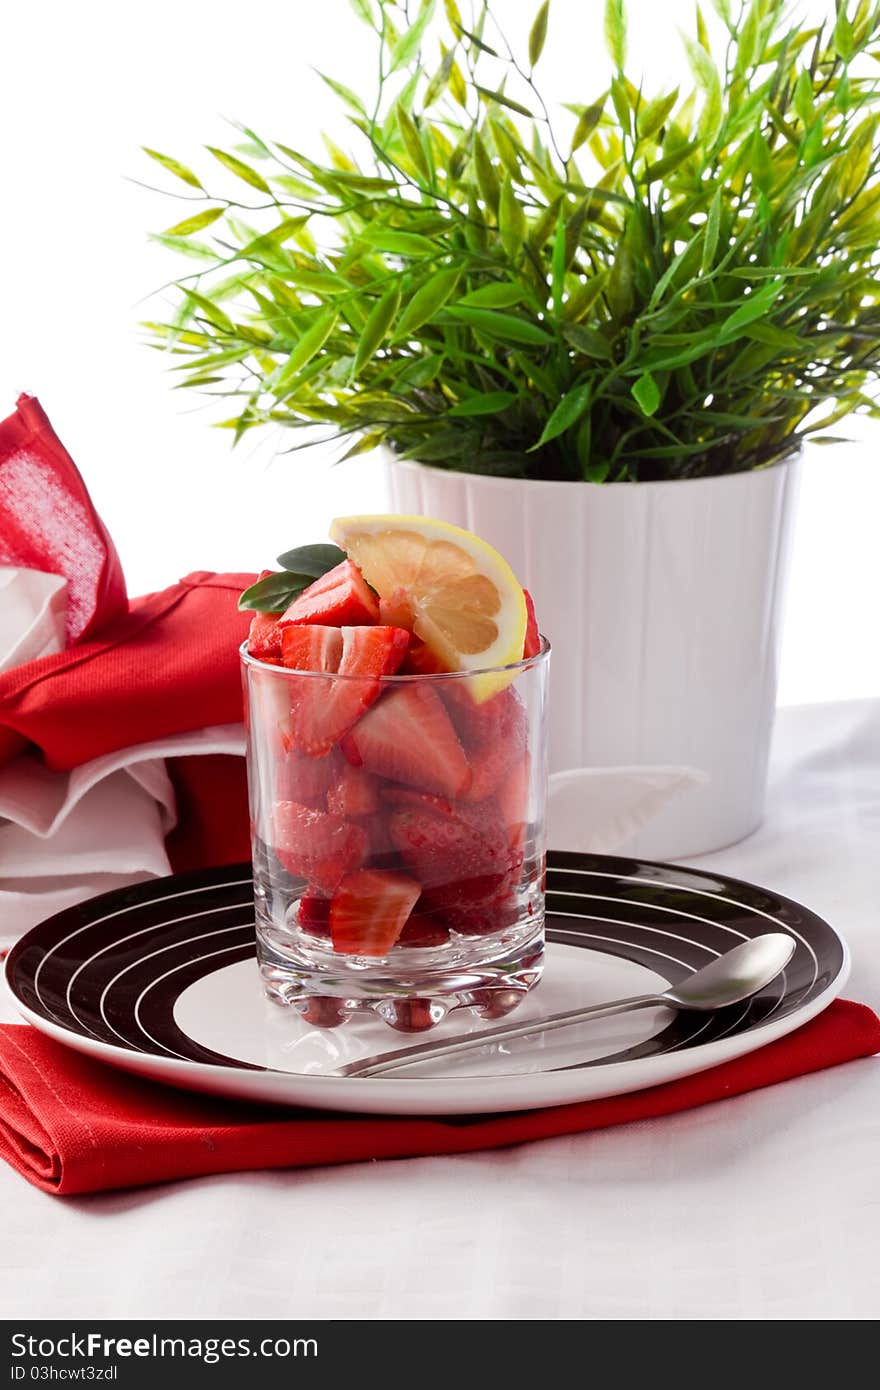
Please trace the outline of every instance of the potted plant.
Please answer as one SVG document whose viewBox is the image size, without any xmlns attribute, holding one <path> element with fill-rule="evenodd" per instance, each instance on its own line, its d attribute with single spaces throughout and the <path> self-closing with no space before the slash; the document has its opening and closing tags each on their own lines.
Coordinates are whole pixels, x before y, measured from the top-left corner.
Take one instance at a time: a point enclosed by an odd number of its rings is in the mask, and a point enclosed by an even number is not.
<svg viewBox="0 0 880 1390">
<path fill-rule="evenodd" d="M 393 504 L 472 526 L 500 548 L 535 595 L 542 624 L 556 644 L 551 767 L 684 762 L 706 770 L 712 782 L 658 822 L 650 848 L 661 854 L 695 853 L 738 839 L 760 820 L 774 698 L 779 602 L 800 447 L 854 410 L 873 412 L 880 347 L 876 251 L 879 241 L 877 7 L 838 3 L 825 26 L 792 28 L 783 0 L 717 0 L 684 42 L 694 81 L 686 92 L 628 78 L 624 0 L 606 0 L 609 87 L 563 109 L 564 138 L 535 77 L 550 23 L 550 3 L 540 5 L 523 53 L 509 45 L 487 0 L 466 21 L 454 0 L 351 0 L 377 55 L 376 82 L 364 97 L 326 77 L 350 118 L 351 147 L 327 141 L 324 157 L 264 138 L 247 127 L 234 151 L 210 148 L 212 167 L 232 180 L 226 195 L 174 158 L 147 150 L 200 204 L 159 239 L 193 258 L 174 316 L 149 328 L 187 385 L 237 399 L 233 438 L 267 422 L 301 431 L 307 443 L 321 424 L 340 437 L 347 453 L 387 448 Z"/>
</svg>

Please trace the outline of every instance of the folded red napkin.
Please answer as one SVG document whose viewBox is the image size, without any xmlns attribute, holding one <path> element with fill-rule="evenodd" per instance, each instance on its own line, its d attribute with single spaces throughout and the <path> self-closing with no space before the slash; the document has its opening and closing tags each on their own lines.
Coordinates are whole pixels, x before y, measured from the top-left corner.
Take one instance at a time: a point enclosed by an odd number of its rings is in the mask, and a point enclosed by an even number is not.
<svg viewBox="0 0 880 1390">
<path fill-rule="evenodd" d="M 537 1111 L 455 1120 L 341 1115 L 251 1106 L 178 1091 L 129 1076 L 72 1052 L 25 1025 L 0 1026 L 0 1155 L 35 1186 L 59 1195 L 87 1193 L 229 1171 L 335 1164 L 368 1159 L 460 1153 L 587 1131 L 677 1113 L 880 1051 L 880 1021 L 865 1005 L 837 1000 L 822 1014 L 793 1033 L 753 1053 L 690 1077 L 632 1094 Z"/>
<path fill-rule="evenodd" d="M 67 645 L 91 634 L 127 610 L 127 594 L 120 561 L 112 541 L 94 507 L 79 472 L 36 398 L 22 393 L 12 416 L 0 422 L 0 564 L 21 567 L 64 576 L 68 580 Z"/>
</svg>

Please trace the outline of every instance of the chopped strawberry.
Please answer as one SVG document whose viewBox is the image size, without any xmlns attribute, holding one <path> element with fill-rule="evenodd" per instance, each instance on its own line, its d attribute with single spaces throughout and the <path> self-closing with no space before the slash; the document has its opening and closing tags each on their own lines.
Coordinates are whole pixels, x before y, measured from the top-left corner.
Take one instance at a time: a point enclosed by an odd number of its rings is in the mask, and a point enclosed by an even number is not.
<svg viewBox="0 0 880 1390">
<path fill-rule="evenodd" d="M 475 936 L 486 935 L 508 928 L 516 923 L 519 912 L 516 897 L 509 885 L 505 885 L 495 893 L 487 897 L 444 907 L 444 919 L 449 926 L 462 935 Z"/>
<path fill-rule="evenodd" d="M 380 597 L 379 602 L 380 622 L 387 624 L 400 627 L 412 632 L 414 617 L 413 611 L 405 590 L 396 590 L 390 597 Z"/>
<path fill-rule="evenodd" d="M 319 578 L 292 602 L 281 617 L 281 624 L 312 624 L 342 627 L 374 624 L 380 621 L 379 602 L 352 560 L 346 560 Z"/>
<path fill-rule="evenodd" d="M 330 909 L 330 899 L 317 893 L 313 889 L 309 889 L 300 898 L 297 911 L 297 920 L 300 926 L 311 935 L 329 939 L 330 933 L 329 919 Z"/>
<path fill-rule="evenodd" d="M 325 808 L 329 791 L 335 786 L 348 765 L 337 750 L 332 748 L 326 757 L 316 758 L 297 751 L 290 743 L 290 735 L 287 728 L 282 728 L 281 738 L 288 751 L 277 759 L 276 796 L 279 801 L 293 801 L 303 805 Z M 338 809 L 331 806 L 330 810 Z"/>
<path fill-rule="evenodd" d="M 256 612 L 252 619 L 247 642 L 247 650 L 250 655 L 264 661 L 271 660 L 280 664 L 281 650 L 281 629 L 278 621 L 281 615 L 276 612 Z"/>
<path fill-rule="evenodd" d="M 449 929 L 431 912 L 418 910 L 413 912 L 406 924 L 397 943 L 398 947 L 405 947 L 415 949 L 425 949 L 445 944 L 449 938 Z"/>
<path fill-rule="evenodd" d="M 302 681 L 295 692 L 289 729 L 292 745 L 313 757 L 323 757 L 357 721 L 379 696 L 382 676 L 395 672 L 403 661 L 410 635 L 404 630 L 383 626 L 339 628 L 315 625 L 292 625 L 284 628 L 282 643 L 285 664 L 299 670 L 338 672 L 339 677 L 360 677 L 353 679 Z"/>
<path fill-rule="evenodd" d="M 404 684 L 385 695 L 357 724 L 343 741 L 342 750 L 349 761 L 379 776 L 443 796 L 456 797 L 467 791 L 471 781 L 471 771 L 467 758 L 440 697 L 425 683 Z"/>
<path fill-rule="evenodd" d="M 516 882 L 523 856 L 517 847 L 512 847 L 494 801 L 477 805 L 453 805 L 441 798 L 416 794 L 399 789 L 388 789 L 387 797 L 394 808 L 389 817 L 389 827 L 392 840 L 406 866 L 423 883 L 429 905 L 445 908 L 465 908 L 492 898 L 502 889 Z"/>
<path fill-rule="evenodd" d="M 338 671 L 343 647 L 343 636 L 339 628 L 329 626 L 313 627 L 289 626 L 282 629 L 281 646 L 283 664 L 290 669 L 300 671 L 332 673 Z"/>
<path fill-rule="evenodd" d="M 431 675 L 443 672 L 445 668 L 441 660 L 423 640 L 413 636 L 402 669 L 403 673 L 418 675 Z"/>
<path fill-rule="evenodd" d="M 394 947 L 421 892 L 420 885 L 412 879 L 402 874 L 365 869 L 345 875 L 334 895 L 330 910 L 330 925 L 334 952 L 383 958 Z"/>
<path fill-rule="evenodd" d="M 540 652 L 541 642 L 533 598 L 528 590 L 524 589 L 523 594 L 526 602 L 527 618 L 527 624 L 524 642 L 523 659 L 531 658 Z"/>
<path fill-rule="evenodd" d="M 276 803 L 273 813 L 274 848 L 278 859 L 289 872 L 306 880 L 316 889 L 326 893 L 333 892 L 343 877 L 362 863 L 367 851 L 369 837 L 361 827 L 349 823 L 338 816 L 289 801 Z"/>
<path fill-rule="evenodd" d="M 526 750 L 521 758 L 517 760 L 508 772 L 497 791 L 496 801 L 503 820 L 508 829 L 511 844 L 516 847 L 522 844 L 525 838 L 527 827 L 530 772 L 530 755 Z"/>
<path fill-rule="evenodd" d="M 450 690 L 446 694 L 446 702 L 472 767 L 472 783 L 465 795 L 467 801 L 482 801 L 495 794 L 510 770 L 521 758 L 526 748 L 527 730 L 526 712 L 518 693 L 510 686 L 482 704 L 475 704 L 465 686 L 458 682 L 449 682 Z"/>
<path fill-rule="evenodd" d="M 379 807 L 378 781 L 369 773 L 343 760 L 336 777 L 327 794 L 327 810 L 347 818 L 372 817 Z"/>
</svg>

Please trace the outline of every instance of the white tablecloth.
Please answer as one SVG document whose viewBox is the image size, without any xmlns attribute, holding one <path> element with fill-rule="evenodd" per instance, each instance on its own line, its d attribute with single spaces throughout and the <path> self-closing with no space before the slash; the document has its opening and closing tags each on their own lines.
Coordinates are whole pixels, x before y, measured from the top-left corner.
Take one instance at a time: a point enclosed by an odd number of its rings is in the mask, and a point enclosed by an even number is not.
<svg viewBox="0 0 880 1390">
<path fill-rule="evenodd" d="M 869 1059 L 671 1118 L 472 1156 L 368 1163 L 307 1171 L 228 1175 L 82 1199 L 50 1198 L 0 1166 L 0 1306 L 4 1317 L 143 1317 L 735 1319 L 870 1319 L 880 1314 L 880 1060 Z M 805 902 L 837 926 L 852 948 L 854 965 L 847 996 L 880 1005 L 880 701 L 783 710 L 778 719 L 767 820 L 746 842 L 693 862 L 756 881 Z M 0 1000 L 0 1018 L 13 1019 L 8 1001 Z"/>
</svg>

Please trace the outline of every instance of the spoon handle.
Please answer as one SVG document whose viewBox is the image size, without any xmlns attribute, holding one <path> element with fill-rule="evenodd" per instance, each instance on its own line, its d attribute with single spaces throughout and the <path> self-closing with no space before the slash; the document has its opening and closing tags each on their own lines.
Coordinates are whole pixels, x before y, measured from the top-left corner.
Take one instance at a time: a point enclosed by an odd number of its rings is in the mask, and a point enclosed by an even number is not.
<svg viewBox="0 0 880 1390">
<path fill-rule="evenodd" d="M 551 1031 L 571 1025 L 636 1009 L 666 1004 L 666 1000 L 656 993 L 581 1008 L 511 1024 L 503 1024 L 445 1042 L 428 1042 L 407 1048 L 363 1058 L 338 1069 L 337 1075 L 349 1077 L 373 1077 L 384 1076 L 428 1058 L 444 1058 L 475 1050 L 489 1043 Z"/>
</svg>

